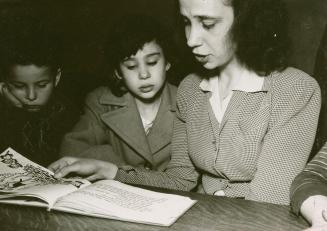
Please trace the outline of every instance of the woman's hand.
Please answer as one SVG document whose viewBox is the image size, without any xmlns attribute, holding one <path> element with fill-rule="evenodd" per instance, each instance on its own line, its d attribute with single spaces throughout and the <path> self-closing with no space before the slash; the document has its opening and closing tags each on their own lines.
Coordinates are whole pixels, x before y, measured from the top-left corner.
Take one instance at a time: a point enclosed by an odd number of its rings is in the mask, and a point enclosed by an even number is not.
<svg viewBox="0 0 327 231">
<path fill-rule="evenodd" d="M 2 82 L 0 82 L 0 93 L 1 95 L 4 99 L 6 101 L 11 105 L 15 106 L 16 107 L 21 108 L 23 107 L 23 103 L 18 100 L 20 99 L 18 99 L 12 94 L 8 88 L 6 83 Z"/>
<path fill-rule="evenodd" d="M 71 173 L 74 173 L 78 175 L 85 176 L 87 180 L 92 181 L 103 179 L 114 179 L 118 171 L 118 167 L 114 164 L 107 162 L 99 160 L 82 158 L 68 157 L 64 157 L 48 166 L 48 169 L 54 172 L 56 178 L 64 177 Z"/>
</svg>

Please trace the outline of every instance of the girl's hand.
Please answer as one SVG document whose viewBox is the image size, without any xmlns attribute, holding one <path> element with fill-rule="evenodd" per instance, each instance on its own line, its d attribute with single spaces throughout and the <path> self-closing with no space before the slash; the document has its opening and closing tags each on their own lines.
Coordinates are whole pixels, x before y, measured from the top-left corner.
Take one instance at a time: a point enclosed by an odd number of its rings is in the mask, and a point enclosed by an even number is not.
<svg viewBox="0 0 327 231">
<path fill-rule="evenodd" d="M 74 173 L 78 175 L 85 176 L 87 180 L 92 181 L 103 179 L 114 179 L 118 171 L 118 167 L 114 164 L 107 162 L 99 160 L 82 158 L 68 157 L 64 157 L 48 166 L 49 170 L 53 171 L 55 173 L 54 177 L 59 178 L 64 177 L 71 173 Z"/>
<path fill-rule="evenodd" d="M 18 100 L 10 91 L 5 83 L 1 82 L 0 83 L 0 93 L 3 98 L 10 104 L 16 107 L 21 108 L 23 107 L 23 103 Z"/>
</svg>

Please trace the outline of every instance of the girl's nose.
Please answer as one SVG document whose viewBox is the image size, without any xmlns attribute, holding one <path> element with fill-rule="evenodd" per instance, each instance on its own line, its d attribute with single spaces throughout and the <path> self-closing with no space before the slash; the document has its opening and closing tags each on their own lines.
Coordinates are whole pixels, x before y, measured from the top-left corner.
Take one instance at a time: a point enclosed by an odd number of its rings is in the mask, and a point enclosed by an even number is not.
<svg viewBox="0 0 327 231">
<path fill-rule="evenodd" d="M 150 74 L 147 68 L 145 67 L 141 67 L 139 73 L 140 80 L 141 79 L 146 79 L 150 77 Z"/>
</svg>

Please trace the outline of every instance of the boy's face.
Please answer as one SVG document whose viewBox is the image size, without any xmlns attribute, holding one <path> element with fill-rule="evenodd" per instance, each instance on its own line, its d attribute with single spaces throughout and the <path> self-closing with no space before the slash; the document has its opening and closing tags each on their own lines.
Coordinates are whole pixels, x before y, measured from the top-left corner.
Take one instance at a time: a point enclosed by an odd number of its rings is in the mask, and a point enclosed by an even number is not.
<svg viewBox="0 0 327 231">
<path fill-rule="evenodd" d="M 52 94 L 55 87 L 59 81 L 60 77 L 60 69 L 56 74 L 52 71 L 50 67 L 44 66 L 39 67 L 34 65 L 14 65 L 11 69 L 11 71 L 7 79 L 7 83 L 9 90 L 13 96 L 23 104 L 23 108 L 28 111 L 33 112 L 39 111 L 41 108 L 47 104 Z"/>
<path fill-rule="evenodd" d="M 170 68 L 170 64 L 166 62 L 162 49 L 155 41 L 144 44 L 142 49 L 138 50 L 136 54 L 126 58 L 120 64 L 121 76 L 126 86 L 131 93 L 141 101 L 150 101 L 155 98 L 163 86 L 166 80 L 166 71 Z"/>
</svg>

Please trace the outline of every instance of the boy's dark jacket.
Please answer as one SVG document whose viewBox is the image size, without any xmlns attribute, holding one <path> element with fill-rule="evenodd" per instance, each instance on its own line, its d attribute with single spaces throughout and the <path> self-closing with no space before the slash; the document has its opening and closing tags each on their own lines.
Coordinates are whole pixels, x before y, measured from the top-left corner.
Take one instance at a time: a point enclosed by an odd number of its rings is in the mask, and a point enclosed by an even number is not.
<svg viewBox="0 0 327 231">
<path fill-rule="evenodd" d="M 41 165 L 46 166 L 59 158 L 58 151 L 61 140 L 64 134 L 70 131 L 75 122 L 78 117 L 78 110 L 74 108 L 71 104 L 55 95 L 45 107 L 38 112 L 28 112 L 22 109 L 14 107 L 5 103 L 3 99 L 0 102 L 0 151 L 10 147 L 14 149 L 29 159 Z"/>
</svg>

